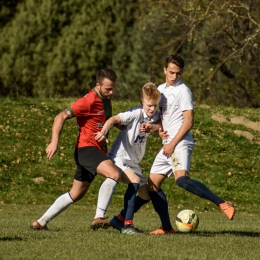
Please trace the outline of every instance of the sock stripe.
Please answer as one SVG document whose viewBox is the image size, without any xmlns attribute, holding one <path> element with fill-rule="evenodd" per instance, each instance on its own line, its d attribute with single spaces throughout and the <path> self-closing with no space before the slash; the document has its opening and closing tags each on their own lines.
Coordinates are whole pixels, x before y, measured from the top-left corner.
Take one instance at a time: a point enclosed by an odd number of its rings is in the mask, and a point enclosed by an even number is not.
<svg viewBox="0 0 260 260">
<path fill-rule="evenodd" d="M 124 223 L 124 225 L 132 225 L 133 224 L 133 220 L 125 220 Z"/>
<path fill-rule="evenodd" d="M 108 177 L 105 179 L 110 179 L 117 183 L 119 183 L 117 181 L 112 178 Z"/>
<path fill-rule="evenodd" d="M 68 194 L 72 201 L 75 202 L 72 198 L 69 192 L 68 193 Z"/>
<path fill-rule="evenodd" d="M 125 219 L 124 218 L 120 213 L 117 217 L 121 222 L 124 222 Z"/>
</svg>

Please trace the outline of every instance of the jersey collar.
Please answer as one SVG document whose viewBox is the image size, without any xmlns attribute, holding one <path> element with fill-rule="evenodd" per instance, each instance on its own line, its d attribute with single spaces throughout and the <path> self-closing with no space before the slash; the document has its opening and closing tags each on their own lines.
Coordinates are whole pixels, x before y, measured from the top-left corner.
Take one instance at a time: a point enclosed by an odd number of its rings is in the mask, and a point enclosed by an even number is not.
<svg viewBox="0 0 260 260">
<path fill-rule="evenodd" d="M 99 97 L 102 99 L 103 99 L 101 95 L 97 92 L 95 88 L 92 89 L 98 96 Z"/>
<path fill-rule="evenodd" d="M 182 84 L 183 83 L 181 79 L 174 85 L 170 85 L 169 88 L 177 87 L 178 86 Z M 166 83 L 165 84 L 165 88 L 167 88 Z"/>
<path fill-rule="evenodd" d="M 143 118 L 147 120 L 148 119 L 150 121 L 154 121 L 154 118 L 153 120 L 154 116 L 150 118 L 149 118 L 143 109 L 142 110 Z"/>
</svg>

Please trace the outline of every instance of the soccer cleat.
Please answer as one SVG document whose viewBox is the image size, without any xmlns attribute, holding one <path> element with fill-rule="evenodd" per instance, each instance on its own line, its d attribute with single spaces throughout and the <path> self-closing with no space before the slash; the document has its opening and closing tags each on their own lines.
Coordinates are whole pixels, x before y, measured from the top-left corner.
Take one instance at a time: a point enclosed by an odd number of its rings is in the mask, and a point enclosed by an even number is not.
<svg viewBox="0 0 260 260">
<path fill-rule="evenodd" d="M 121 234 L 135 235 L 138 234 L 138 235 L 140 234 L 144 235 L 144 233 L 140 230 L 136 228 L 133 227 L 135 226 L 131 226 L 127 228 L 122 228 L 121 230 Z"/>
<path fill-rule="evenodd" d="M 109 222 L 106 219 L 106 218 L 99 217 L 99 218 L 94 219 L 91 224 L 90 227 L 91 229 L 96 230 L 100 228 L 104 229 L 108 229 L 110 226 Z"/>
<path fill-rule="evenodd" d="M 43 226 L 41 225 L 36 221 L 34 221 L 31 225 L 30 227 L 35 230 L 48 230 L 47 226 Z"/>
<path fill-rule="evenodd" d="M 232 220 L 234 216 L 235 212 L 235 209 L 233 204 L 231 203 L 233 202 L 226 201 L 223 203 L 219 204 L 219 208 L 226 214 L 230 221 L 231 220 Z"/>
<path fill-rule="evenodd" d="M 175 230 L 173 228 L 169 231 L 164 230 L 161 226 L 160 228 L 156 230 L 149 233 L 149 235 L 161 235 L 170 234 L 174 234 L 175 232 Z"/>
<path fill-rule="evenodd" d="M 123 230 L 124 224 L 123 222 L 119 220 L 117 216 L 114 216 L 110 221 L 110 226 L 111 226 L 115 229 L 119 230 L 121 233 L 122 228 Z"/>
</svg>

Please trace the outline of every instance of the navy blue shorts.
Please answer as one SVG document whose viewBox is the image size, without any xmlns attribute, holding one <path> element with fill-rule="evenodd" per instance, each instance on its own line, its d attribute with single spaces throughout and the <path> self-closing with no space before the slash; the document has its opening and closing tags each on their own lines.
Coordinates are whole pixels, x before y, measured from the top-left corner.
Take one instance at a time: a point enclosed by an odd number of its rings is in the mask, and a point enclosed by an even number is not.
<svg viewBox="0 0 260 260">
<path fill-rule="evenodd" d="M 97 148 L 93 147 L 89 146 L 91 147 L 87 147 L 77 148 L 75 149 L 74 156 L 77 167 L 74 178 L 75 180 L 83 182 L 86 181 L 90 183 L 93 181 L 96 175 L 96 170 L 99 164 L 104 161 L 106 160 L 110 160 L 106 154 Z"/>
</svg>

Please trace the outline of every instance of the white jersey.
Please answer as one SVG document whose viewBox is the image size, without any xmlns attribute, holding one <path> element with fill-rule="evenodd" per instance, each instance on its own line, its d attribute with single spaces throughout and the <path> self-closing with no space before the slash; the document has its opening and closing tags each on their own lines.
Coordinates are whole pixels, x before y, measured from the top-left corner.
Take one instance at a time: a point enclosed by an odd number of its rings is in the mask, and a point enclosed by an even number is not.
<svg viewBox="0 0 260 260">
<path fill-rule="evenodd" d="M 129 110 L 125 112 L 119 113 L 119 116 L 121 120 L 121 124 L 127 126 L 126 130 L 121 130 L 117 138 L 108 154 L 108 155 L 113 161 L 119 157 L 123 161 L 130 165 L 135 165 L 139 163 L 142 159 L 145 153 L 146 146 L 146 142 L 149 135 L 149 133 L 144 134 L 140 132 L 140 125 L 143 123 L 149 123 L 151 124 L 157 122 L 160 118 L 159 112 L 157 110 L 152 118 L 149 118 L 143 110 L 141 106 L 139 106 Z"/>
<path fill-rule="evenodd" d="M 159 104 L 160 112 L 163 128 L 165 130 L 167 130 L 169 137 L 166 141 L 164 139 L 162 143 L 168 143 L 172 140 L 179 130 L 183 123 L 184 119 L 182 112 L 186 110 L 193 110 L 193 105 L 192 94 L 189 88 L 180 80 L 176 84 L 172 86 L 166 87 L 166 83 L 159 85 L 158 89 L 161 93 L 161 99 Z M 183 139 L 193 143 L 193 139 L 189 131 Z"/>
</svg>

